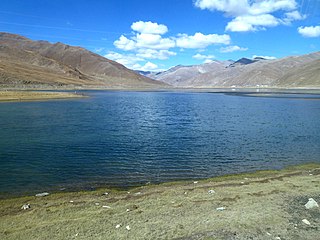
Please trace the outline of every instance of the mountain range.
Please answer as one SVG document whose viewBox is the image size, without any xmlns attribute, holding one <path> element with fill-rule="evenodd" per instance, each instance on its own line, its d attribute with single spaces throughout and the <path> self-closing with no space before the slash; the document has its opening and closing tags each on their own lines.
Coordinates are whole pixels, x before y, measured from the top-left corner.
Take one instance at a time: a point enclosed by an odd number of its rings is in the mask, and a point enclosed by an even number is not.
<svg viewBox="0 0 320 240">
<path fill-rule="evenodd" d="M 174 87 L 191 88 L 247 87 L 269 87 L 294 88 L 298 87 L 305 88 L 320 88 L 320 52 L 315 52 L 306 55 L 296 56 L 270 60 L 259 57 L 252 59 L 242 58 L 237 61 L 216 61 L 199 65 L 187 66 L 177 66 L 163 72 L 145 74 L 149 77 L 166 83 Z"/>
<path fill-rule="evenodd" d="M 236 61 L 231 60 L 225 61 L 214 61 L 204 64 L 187 66 L 179 65 L 162 72 L 153 72 L 133 71 L 116 62 L 89 51 L 81 47 L 70 46 L 62 43 L 52 43 L 45 41 L 35 41 L 19 35 L 1 32 L 0 37 L 0 87 L 14 88 L 56 88 L 60 87 L 67 88 L 99 88 L 122 89 L 155 89 L 172 87 L 185 88 L 232 88 L 236 87 L 243 88 L 253 87 L 280 88 L 320 88 L 320 52 L 316 52 L 305 55 L 270 60 L 259 56 L 253 59 L 243 58 Z"/>
<path fill-rule="evenodd" d="M 112 88 L 156 88 L 165 86 L 165 84 L 140 75 L 118 63 L 103 57 L 80 47 L 70 46 L 59 42 L 54 44 L 44 41 L 34 41 L 19 35 L 1 32 L 0 35 L 0 86 L 5 87 L 41 87 L 45 86 L 50 87 L 59 87 L 63 86 L 68 87 L 72 86 L 76 87 L 93 88 L 97 87 Z"/>
</svg>

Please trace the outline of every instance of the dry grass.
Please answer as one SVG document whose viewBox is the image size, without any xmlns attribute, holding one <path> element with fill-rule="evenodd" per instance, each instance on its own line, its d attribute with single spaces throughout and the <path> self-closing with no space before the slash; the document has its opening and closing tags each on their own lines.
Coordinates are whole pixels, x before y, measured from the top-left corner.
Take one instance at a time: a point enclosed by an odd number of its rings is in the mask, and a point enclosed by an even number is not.
<svg viewBox="0 0 320 240">
<path fill-rule="evenodd" d="M 3 101 L 36 101 L 41 100 L 60 99 L 81 98 L 86 97 L 84 96 L 79 94 L 67 92 L 57 92 L 27 91 L 0 91 L 0 102 Z"/>
<path fill-rule="evenodd" d="M 250 174 L 229 176 L 201 181 L 197 183 L 191 182 L 170 183 L 153 186 L 146 186 L 133 189 L 128 192 L 105 189 L 92 192 L 58 193 L 41 198 L 33 197 L 26 197 L 0 200 L 0 239 L 169 239 L 275 239 L 279 237 L 283 239 L 315 239 L 319 238 L 320 218 L 320 210 L 305 210 L 304 205 L 311 196 L 320 203 L 320 165 L 306 165 L 279 171 L 266 171 Z M 28 202 L 32 207 L 27 210 L 20 210 L 21 206 Z M 300 221 L 305 218 L 311 222 L 310 227 Z M 225 207 L 225 211 L 216 211 L 217 207 Z M 210 189 L 216 190 L 214 194 L 207 194 Z M 127 230 L 125 226 L 130 226 L 131 230 Z M 108 195 L 102 194 L 109 191 Z M 120 223 L 121 227 L 115 228 Z"/>
</svg>

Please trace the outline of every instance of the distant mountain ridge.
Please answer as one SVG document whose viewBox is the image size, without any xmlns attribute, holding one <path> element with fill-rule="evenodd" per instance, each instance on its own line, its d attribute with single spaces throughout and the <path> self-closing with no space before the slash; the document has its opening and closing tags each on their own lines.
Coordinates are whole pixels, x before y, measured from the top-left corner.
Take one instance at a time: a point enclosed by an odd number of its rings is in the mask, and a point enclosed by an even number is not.
<svg viewBox="0 0 320 240">
<path fill-rule="evenodd" d="M 146 75 L 157 80 L 162 81 L 176 87 L 191 88 L 234 87 L 288 87 L 292 88 L 299 87 L 320 88 L 320 51 L 300 56 L 295 56 L 272 60 L 259 57 L 252 59 L 242 58 L 234 62 L 229 61 L 227 65 L 226 62 L 213 61 L 214 63 L 189 66 L 177 66 L 160 73 Z M 198 69 L 206 69 L 202 72 Z"/>
<path fill-rule="evenodd" d="M 53 44 L 46 41 L 34 41 L 19 35 L 1 32 L 0 37 L 0 84 L 4 86 L 33 85 L 66 86 L 72 85 L 77 86 L 96 87 L 119 88 L 148 88 L 165 86 L 165 84 L 140 75 L 118 63 L 103 57 L 80 47 L 70 46 L 59 42 Z"/>
</svg>

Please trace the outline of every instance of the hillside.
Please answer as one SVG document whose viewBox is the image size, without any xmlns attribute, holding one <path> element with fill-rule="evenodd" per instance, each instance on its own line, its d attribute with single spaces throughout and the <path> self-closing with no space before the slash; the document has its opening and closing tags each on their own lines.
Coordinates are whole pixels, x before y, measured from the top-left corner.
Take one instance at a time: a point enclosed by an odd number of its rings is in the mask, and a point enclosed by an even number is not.
<svg viewBox="0 0 320 240">
<path fill-rule="evenodd" d="M 289 57 L 280 59 L 270 60 L 259 58 L 249 61 L 243 58 L 233 63 L 226 67 L 221 65 L 218 67 L 209 69 L 203 73 L 194 70 L 194 66 L 189 68 L 185 67 L 184 69 L 175 67 L 165 72 L 153 76 L 149 75 L 155 79 L 171 84 L 177 87 L 203 88 L 218 87 L 313 87 L 320 88 L 320 51 L 306 55 Z M 198 69 L 207 64 L 197 65 Z M 193 73 L 190 73 L 189 69 L 193 69 Z M 179 78 L 179 81 L 174 80 Z"/>
<path fill-rule="evenodd" d="M 124 67 L 124 66 L 80 47 L 75 47 L 60 43 L 52 44 L 46 41 L 33 41 L 27 38 L 17 35 L 8 33 L 0 33 L 0 85 L 6 87 L 15 87 L 68 86 L 76 86 L 93 88 L 93 87 L 116 88 L 156 88 L 166 86 L 162 82 L 152 80 Z"/>
</svg>

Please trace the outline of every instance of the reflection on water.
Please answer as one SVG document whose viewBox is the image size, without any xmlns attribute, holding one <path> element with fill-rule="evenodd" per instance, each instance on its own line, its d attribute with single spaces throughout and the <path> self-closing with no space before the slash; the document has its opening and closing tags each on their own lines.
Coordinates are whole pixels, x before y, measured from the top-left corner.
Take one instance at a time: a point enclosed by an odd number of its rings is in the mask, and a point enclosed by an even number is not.
<svg viewBox="0 0 320 240">
<path fill-rule="evenodd" d="M 0 104 L 0 193 L 21 194 L 64 188 L 86 188 L 99 185 L 106 186 L 129 186 L 149 182 L 159 182 L 185 179 L 204 178 L 224 174 L 271 168 L 280 168 L 287 165 L 320 160 L 320 101 L 303 101 L 290 98 L 258 98 L 212 93 L 120 92 L 95 91 L 87 93 L 93 96 L 88 99 L 65 101 L 6 103 Z"/>
</svg>

